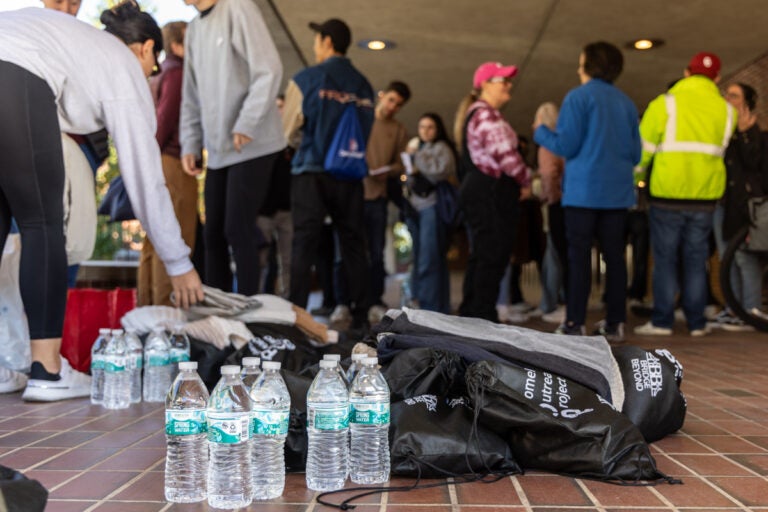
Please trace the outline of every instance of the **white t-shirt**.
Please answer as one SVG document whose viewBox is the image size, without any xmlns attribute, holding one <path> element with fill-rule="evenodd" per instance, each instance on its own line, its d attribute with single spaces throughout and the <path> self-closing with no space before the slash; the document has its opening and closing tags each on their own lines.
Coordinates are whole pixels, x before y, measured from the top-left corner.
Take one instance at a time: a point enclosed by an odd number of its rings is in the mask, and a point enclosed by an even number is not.
<svg viewBox="0 0 768 512">
<path fill-rule="evenodd" d="M 184 244 L 162 173 L 160 152 L 155 139 L 156 125 L 155 110 L 146 78 L 136 57 L 120 39 L 61 12 L 45 9 L 27 8 L 20 10 L 0 13 L 0 60 L 18 65 L 44 80 L 52 90 L 58 109 L 60 129 L 68 133 L 85 134 L 106 128 L 115 142 L 122 174 L 134 211 L 151 240 L 169 275 L 180 275 L 194 268 L 189 259 L 190 249 Z"/>
</svg>

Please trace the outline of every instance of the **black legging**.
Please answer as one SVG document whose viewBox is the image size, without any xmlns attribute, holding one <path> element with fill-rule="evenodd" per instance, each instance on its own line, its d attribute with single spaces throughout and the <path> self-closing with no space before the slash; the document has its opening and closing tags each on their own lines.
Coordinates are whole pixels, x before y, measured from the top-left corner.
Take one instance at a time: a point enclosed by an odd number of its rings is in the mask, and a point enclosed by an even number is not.
<svg viewBox="0 0 768 512">
<path fill-rule="evenodd" d="M 66 300 L 67 268 L 63 222 L 63 191 L 65 179 L 60 130 L 54 96 L 46 82 L 22 68 L 0 60 L 0 170 L 0 247 L 4 246 L 11 224 L 11 217 L 15 218 L 21 234 L 22 246 L 20 269 L 20 290 L 28 321 L 31 339 L 61 338 Z"/>
<path fill-rule="evenodd" d="M 232 274 L 230 270 L 229 246 L 231 247 L 236 266 L 238 292 L 247 295 L 260 293 L 260 250 L 267 246 L 265 238 L 257 226 L 257 217 L 266 198 L 274 168 L 274 162 L 280 152 L 271 154 L 219 169 L 207 169 L 204 200 L 206 212 L 206 222 L 204 227 L 205 249 L 205 284 L 227 291 L 232 291 Z"/>
</svg>

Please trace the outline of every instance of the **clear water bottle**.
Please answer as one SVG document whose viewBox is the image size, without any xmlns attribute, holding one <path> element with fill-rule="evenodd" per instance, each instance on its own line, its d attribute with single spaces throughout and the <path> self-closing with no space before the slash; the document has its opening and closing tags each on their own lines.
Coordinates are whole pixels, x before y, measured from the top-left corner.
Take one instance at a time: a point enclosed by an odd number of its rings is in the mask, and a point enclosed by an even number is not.
<svg viewBox="0 0 768 512">
<path fill-rule="evenodd" d="M 146 341 L 144 348 L 144 365 L 143 398 L 145 402 L 164 402 L 167 393 L 171 383 L 170 345 L 162 327 L 156 327 L 149 336 Z"/>
<path fill-rule="evenodd" d="M 323 360 L 334 361 L 336 365 L 336 369 L 342 378 L 346 386 L 349 387 L 349 382 L 345 373 L 341 365 L 341 356 L 338 354 L 323 354 Z"/>
<path fill-rule="evenodd" d="M 357 353 L 351 353 L 351 363 L 346 372 L 346 380 L 351 384 L 359 371 L 362 365 L 362 360 L 367 357 L 367 354 Z"/>
<path fill-rule="evenodd" d="M 208 446 L 206 439 L 207 424 L 206 419 L 206 411 L 209 394 L 204 384 L 197 373 L 197 362 L 180 362 L 179 367 L 179 374 L 174 381 L 166 397 L 165 428 L 167 449 L 165 471 L 165 499 L 170 502 L 182 503 L 199 502 L 207 498 Z"/>
<path fill-rule="evenodd" d="M 288 430 L 290 409 L 290 394 L 280 372 L 281 362 L 265 361 L 263 365 L 263 372 L 251 389 L 250 394 L 253 408 L 252 413 L 252 432 L 251 451 L 253 500 L 268 500 L 281 496 L 284 490 L 285 478 L 284 446 Z"/>
<path fill-rule="evenodd" d="M 246 390 L 250 393 L 253 385 L 259 378 L 261 376 L 262 372 L 259 366 L 261 362 L 259 357 L 244 357 L 241 361 L 242 368 L 240 375 Z"/>
<path fill-rule="evenodd" d="M 125 331 L 124 336 L 127 344 L 129 356 L 129 363 L 131 387 L 130 396 L 131 403 L 137 403 L 142 401 L 142 378 L 143 356 L 143 346 L 140 339 L 133 328 Z"/>
<path fill-rule="evenodd" d="M 306 468 L 306 484 L 309 489 L 319 491 L 329 491 L 343 488 L 347 477 L 349 457 L 348 433 L 349 429 L 349 400 L 347 388 L 337 368 L 337 363 L 332 360 L 321 360 L 320 370 L 310 387 L 307 396 L 307 418 L 308 450 Z"/>
<path fill-rule="evenodd" d="M 221 367 L 221 379 L 214 389 L 208 402 L 207 415 L 208 435 L 210 459 L 208 477 L 208 502 L 211 507 L 226 509 L 234 509 L 248 506 L 252 500 L 252 478 L 250 448 L 251 432 L 251 402 L 239 375 L 240 367 L 232 365 Z"/>
<path fill-rule="evenodd" d="M 127 345 L 121 329 L 111 330 L 111 335 L 104 349 L 104 387 L 103 406 L 109 409 L 120 409 L 127 408 L 130 404 L 130 374 L 128 366 L 128 354 Z"/>
<path fill-rule="evenodd" d="M 188 336 L 181 331 L 181 324 L 177 324 L 173 329 L 169 337 L 170 349 L 170 357 L 172 368 L 171 380 L 174 380 L 179 371 L 178 363 L 190 360 L 190 342 Z"/>
<path fill-rule="evenodd" d="M 366 357 L 362 362 L 362 366 L 351 386 L 349 394 L 350 400 L 350 478 L 354 483 L 365 484 L 380 484 L 389 480 L 390 468 L 390 458 L 388 436 L 390 417 L 390 393 L 387 383 L 378 368 L 378 359 L 374 357 Z"/>
<path fill-rule="evenodd" d="M 91 383 L 91 403 L 96 404 L 103 404 L 104 382 L 104 358 L 103 353 L 110 336 L 111 329 L 107 328 L 101 328 L 97 337 L 92 346 L 91 353 L 91 357 L 90 370 L 92 378 Z"/>
</svg>

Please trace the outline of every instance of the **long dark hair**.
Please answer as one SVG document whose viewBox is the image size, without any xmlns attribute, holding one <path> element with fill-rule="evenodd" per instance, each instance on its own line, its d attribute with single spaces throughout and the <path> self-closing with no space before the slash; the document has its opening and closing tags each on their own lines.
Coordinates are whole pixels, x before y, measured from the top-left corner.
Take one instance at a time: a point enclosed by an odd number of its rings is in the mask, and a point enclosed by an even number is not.
<svg viewBox="0 0 768 512">
<path fill-rule="evenodd" d="M 159 53 L 163 48 L 163 38 L 161 29 L 151 15 L 142 11 L 138 3 L 134 0 L 127 0 L 101 13 L 100 20 L 105 27 L 105 31 L 114 35 L 119 38 L 127 45 L 135 43 L 143 43 L 148 40 L 153 40 L 155 54 Z"/>
<path fill-rule="evenodd" d="M 456 147 L 453 142 L 449 137 L 443 121 L 439 114 L 432 112 L 428 112 L 421 115 L 418 120 L 419 122 L 423 119 L 430 119 L 435 123 L 436 129 L 436 136 L 434 142 L 442 141 L 450 148 L 454 155 L 454 157 L 457 157 Z M 420 139 L 420 143 L 426 142 Z"/>
</svg>

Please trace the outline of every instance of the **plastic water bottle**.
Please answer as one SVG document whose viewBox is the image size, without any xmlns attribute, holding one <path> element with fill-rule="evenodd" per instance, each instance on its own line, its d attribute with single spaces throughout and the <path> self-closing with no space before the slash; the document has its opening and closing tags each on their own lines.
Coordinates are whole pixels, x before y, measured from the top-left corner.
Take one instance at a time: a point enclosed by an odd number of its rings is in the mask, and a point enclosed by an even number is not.
<svg viewBox="0 0 768 512">
<path fill-rule="evenodd" d="M 111 336 L 104 349 L 104 387 L 103 406 L 109 409 L 120 409 L 127 408 L 130 404 L 130 375 L 128 365 L 128 354 L 127 345 L 121 329 L 111 330 Z"/>
<path fill-rule="evenodd" d="M 259 357 L 244 357 L 241 361 L 242 367 L 240 375 L 244 386 L 245 386 L 247 391 L 250 393 L 253 385 L 258 379 L 261 376 L 262 372 L 259 366 L 261 362 Z"/>
<path fill-rule="evenodd" d="M 285 476 L 284 447 L 289 425 L 290 403 L 290 394 L 280 372 L 281 362 L 265 361 L 263 365 L 263 372 L 251 389 L 250 394 L 253 408 L 252 413 L 252 432 L 251 451 L 253 500 L 268 500 L 281 496 L 284 490 Z"/>
<path fill-rule="evenodd" d="M 359 371 L 362 365 L 362 360 L 366 357 L 368 357 L 367 354 L 359 353 L 351 353 L 351 363 L 346 372 L 346 380 L 351 384 Z"/>
<path fill-rule="evenodd" d="M 251 401 L 239 376 L 240 366 L 222 366 L 221 371 L 222 377 L 212 392 L 207 409 L 207 417 L 210 460 L 208 476 L 208 504 L 214 508 L 233 509 L 248 506 L 252 500 L 252 479 L 250 445 L 251 435 Z"/>
<path fill-rule="evenodd" d="M 206 420 L 206 411 L 209 394 L 204 384 L 197 373 L 197 362 L 180 362 L 179 367 L 180 371 L 173 383 L 166 398 L 165 426 L 167 450 L 165 470 L 165 499 L 170 502 L 185 503 L 203 501 L 207 496 L 208 446 L 206 440 L 207 425 Z"/>
<path fill-rule="evenodd" d="M 143 399 L 147 402 L 164 402 L 167 393 L 171 383 L 170 345 L 162 327 L 156 327 L 149 336 L 146 341 L 144 349 L 144 368 Z"/>
<path fill-rule="evenodd" d="M 143 346 L 140 339 L 134 329 L 127 329 L 124 335 L 128 349 L 129 357 L 130 378 L 131 384 L 130 399 L 131 403 L 137 403 L 142 401 L 142 378 L 143 356 Z"/>
<path fill-rule="evenodd" d="M 108 328 L 102 328 L 92 346 L 91 353 L 91 357 L 90 370 L 92 378 L 91 383 L 91 404 L 103 404 L 104 382 L 104 358 L 103 354 L 106 344 L 109 339 L 111 330 Z"/>
<path fill-rule="evenodd" d="M 349 401 L 347 388 L 337 369 L 337 363 L 332 360 L 321 360 L 320 370 L 310 387 L 307 396 L 307 415 L 308 451 L 306 467 L 306 484 L 309 489 L 319 491 L 329 491 L 343 488 L 347 477 L 349 457 L 348 433 L 349 429 Z"/>
<path fill-rule="evenodd" d="M 350 429 L 351 433 L 350 452 L 350 478 L 354 483 L 365 484 L 379 484 L 389 480 L 390 468 L 390 458 L 388 436 L 390 417 L 390 393 L 387 383 L 378 368 L 378 359 L 374 357 L 366 357 L 363 361 L 360 371 L 350 387 Z"/>
<path fill-rule="evenodd" d="M 338 354 L 323 354 L 323 360 L 334 361 L 336 365 L 336 369 L 339 374 L 347 387 L 349 387 L 349 382 L 345 373 L 341 365 L 341 356 Z"/>
<path fill-rule="evenodd" d="M 181 331 L 181 325 L 175 325 L 169 337 L 170 349 L 170 359 L 172 367 L 171 380 L 174 380 L 179 371 L 178 364 L 181 362 L 190 360 L 190 342 L 188 336 Z"/>
</svg>

